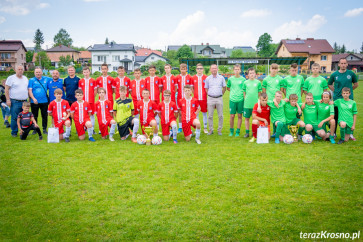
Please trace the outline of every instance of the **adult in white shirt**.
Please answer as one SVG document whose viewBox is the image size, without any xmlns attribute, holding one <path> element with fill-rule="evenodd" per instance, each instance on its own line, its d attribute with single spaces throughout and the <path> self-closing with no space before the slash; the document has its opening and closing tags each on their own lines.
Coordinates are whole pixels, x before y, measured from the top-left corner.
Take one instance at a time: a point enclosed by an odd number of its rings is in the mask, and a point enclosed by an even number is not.
<svg viewBox="0 0 363 242">
<path fill-rule="evenodd" d="M 18 114 L 22 111 L 22 105 L 24 101 L 27 101 L 28 97 L 28 78 L 23 75 L 24 71 L 24 67 L 22 65 L 18 65 L 15 69 L 16 74 L 9 76 L 6 81 L 5 86 L 6 103 L 10 107 L 11 119 L 11 136 L 16 137 L 18 132 L 17 119 Z"/>
</svg>

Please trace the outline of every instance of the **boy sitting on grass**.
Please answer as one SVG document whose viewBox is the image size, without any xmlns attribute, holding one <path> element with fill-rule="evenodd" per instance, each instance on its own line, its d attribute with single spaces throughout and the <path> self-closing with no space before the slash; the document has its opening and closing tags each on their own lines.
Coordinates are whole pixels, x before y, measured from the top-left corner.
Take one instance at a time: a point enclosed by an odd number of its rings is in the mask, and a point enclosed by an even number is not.
<svg viewBox="0 0 363 242">
<path fill-rule="evenodd" d="M 35 130 L 38 134 L 39 136 L 39 140 L 42 140 L 42 134 L 34 118 L 33 114 L 29 111 L 30 107 L 30 103 L 28 102 L 23 102 L 22 109 L 24 110 L 18 114 L 17 122 L 18 128 L 20 132 L 20 139 L 25 141 L 28 135 L 31 130 Z"/>
</svg>

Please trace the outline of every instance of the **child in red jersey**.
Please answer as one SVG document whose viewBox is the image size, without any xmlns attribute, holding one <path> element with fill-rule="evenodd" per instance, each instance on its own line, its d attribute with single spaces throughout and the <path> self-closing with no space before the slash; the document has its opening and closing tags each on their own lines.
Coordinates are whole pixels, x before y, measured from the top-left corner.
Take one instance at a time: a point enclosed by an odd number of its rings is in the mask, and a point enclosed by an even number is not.
<svg viewBox="0 0 363 242">
<path fill-rule="evenodd" d="M 166 89 L 163 93 L 164 100 L 159 104 L 159 108 L 158 109 L 160 113 L 161 119 L 162 134 L 163 136 L 164 141 L 168 141 L 170 137 L 169 135 L 170 133 L 170 128 L 172 128 L 172 132 L 173 138 L 174 143 L 177 143 L 177 124 L 176 119 L 178 115 L 178 109 L 176 105 L 172 100 L 171 102 L 171 91 Z"/>
<path fill-rule="evenodd" d="M 98 118 L 99 130 L 101 131 L 102 139 L 105 139 L 108 134 L 110 135 L 109 136 L 110 141 L 115 141 L 113 137 L 116 127 L 116 121 L 112 118 L 113 114 L 113 105 L 110 101 L 105 98 L 106 94 L 106 92 L 104 88 L 99 88 L 98 93 L 100 98 L 99 101 L 97 101 L 95 105 L 95 109 L 94 113 L 96 113 Z M 108 132 L 108 127 L 112 127 L 110 129 L 110 133 L 109 133 Z"/>
</svg>

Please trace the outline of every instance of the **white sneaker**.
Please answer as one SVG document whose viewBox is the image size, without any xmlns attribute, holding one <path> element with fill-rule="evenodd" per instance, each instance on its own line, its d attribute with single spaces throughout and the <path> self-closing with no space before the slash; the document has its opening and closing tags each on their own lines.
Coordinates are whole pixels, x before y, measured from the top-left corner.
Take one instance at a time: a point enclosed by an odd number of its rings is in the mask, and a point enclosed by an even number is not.
<svg viewBox="0 0 363 242">
<path fill-rule="evenodd" d="M 195 139 L 195 140 L 197 144 L 201 144 L 201 143 L 200 139 Z"/>
<path fill-rule="evenodd" d="M 111 136 L 109 136 L 109 140 L 111 141 L 115 141 L 113 137 Z"/>
<path fill-rule="evenodd" d="M 207 134 L 208 134 L 208 129 L 206 128 L 204 128 L 204 133 Z"/>
</svg>

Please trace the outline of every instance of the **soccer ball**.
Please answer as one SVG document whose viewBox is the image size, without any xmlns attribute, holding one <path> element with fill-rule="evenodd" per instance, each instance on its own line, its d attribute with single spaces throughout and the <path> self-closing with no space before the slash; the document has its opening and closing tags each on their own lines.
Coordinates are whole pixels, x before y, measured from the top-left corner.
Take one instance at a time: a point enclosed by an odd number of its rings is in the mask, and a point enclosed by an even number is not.
<svg viewBox="0 0 363 242">
<path fill-rule="evenodd" d="M 286 134 L 283 138 L 283 142 L 286 144 L 292 144 L 294 141 L 294 139 L 292 135 L 287 134 L 287 136 Z"/>
<path fill-rule="evenodd" d="M 146 137 L 143 135 L 139 135 L 137 138 L 137 143 L 141 145 L 144 145 L 146 142 Z"/>
<path fill-rule="evenodd" d="M 152 139 L 152 144 L 155 145 L 160 145 L 162 142 L 162 140 L 160 136 L 154 136 Z"/>
<path fill-rule="evenodd" d="M 302 141 L 307 144 L 308 144 L 312 143 L 313 139 L 313 138 L 310 134 L 306 134 L 302 137 Z"/>
</svg>

